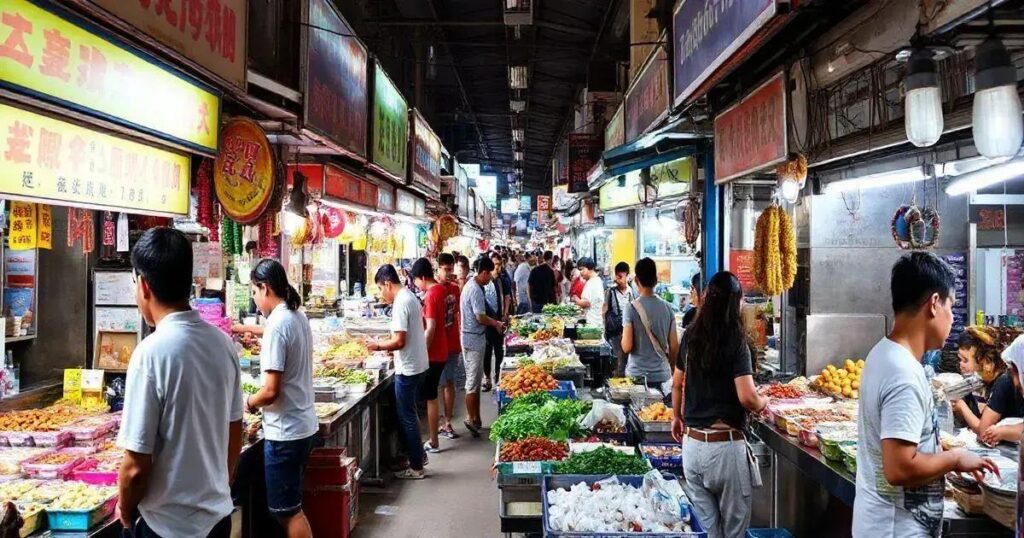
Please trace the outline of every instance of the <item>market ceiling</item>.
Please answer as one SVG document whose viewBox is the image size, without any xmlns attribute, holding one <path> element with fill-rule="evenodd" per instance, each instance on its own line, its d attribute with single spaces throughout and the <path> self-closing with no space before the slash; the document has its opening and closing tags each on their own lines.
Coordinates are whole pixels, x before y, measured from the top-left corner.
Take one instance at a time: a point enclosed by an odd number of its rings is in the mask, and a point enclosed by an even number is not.
<svg viewBox="0 0 1024 538">
<path fill-rule="evenodd" d="M 370 49 L 397 70 L 413 71 L 406 85 L 413 104 L 416 100 L 415 79 L 421 78 L 420 106 L 449 149 L 462 162 L 478 162 L 511 174 L 516 165 L 512 132 L 515 114 L 511 112 L 510 65 L 528 65 L 527 89 L 522 92 L 527 108 L 520 115 L 523 128 L 524 192 L 550 191 L 550 162 L 554 148 L 570 124 L 578 91 L 585 86 L 596 91 L 614 91 L 617 62 L 628 60 L 628 0 L 582 0 L 534 1 L 533 24 L 506 27 L 502 7 L 505 0 L 383 0 L 366 3 L 357 15 L 352 5 L 341 7 L 360 30 Z M 417 63 L 422 70 L 418 78 L 414 71 Z"/>
</svg>

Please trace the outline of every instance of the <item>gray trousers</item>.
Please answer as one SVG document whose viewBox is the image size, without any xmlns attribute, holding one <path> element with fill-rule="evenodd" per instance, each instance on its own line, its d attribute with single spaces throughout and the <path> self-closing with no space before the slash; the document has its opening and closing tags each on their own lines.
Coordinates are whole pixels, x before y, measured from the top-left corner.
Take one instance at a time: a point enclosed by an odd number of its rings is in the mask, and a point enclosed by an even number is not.
<svg viewBox="0 0 1024 538">
<path fill-rule="evenodd" d="M 749 461 L 747 457 L 746 444 L 742 441 L 706 443 L 689 437 L 683 437 L 683 463 L 685 479 L 684 489 L 691 503 L 694 512 L 707 533 L 708 538 L 743 538 L 749 525 L 752 505 L 752 481 Z"/>
</svg>

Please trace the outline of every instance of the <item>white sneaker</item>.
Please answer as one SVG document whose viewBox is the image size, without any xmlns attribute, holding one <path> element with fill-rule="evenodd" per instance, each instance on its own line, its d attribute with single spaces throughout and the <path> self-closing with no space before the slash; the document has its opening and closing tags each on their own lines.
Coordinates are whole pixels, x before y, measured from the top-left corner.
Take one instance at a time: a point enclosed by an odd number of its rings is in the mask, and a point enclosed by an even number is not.
<svg viewBox="0 0 1024 538">
<path fill-rule="evenodd" d="M 408 468 L 402 471 L 398 472 L 394 475 L 396 479 L 400 479 L 419 480 L 425 478 L 425 473 L 422 469 L 418 471 L 411 468 Z"/>
</svg>

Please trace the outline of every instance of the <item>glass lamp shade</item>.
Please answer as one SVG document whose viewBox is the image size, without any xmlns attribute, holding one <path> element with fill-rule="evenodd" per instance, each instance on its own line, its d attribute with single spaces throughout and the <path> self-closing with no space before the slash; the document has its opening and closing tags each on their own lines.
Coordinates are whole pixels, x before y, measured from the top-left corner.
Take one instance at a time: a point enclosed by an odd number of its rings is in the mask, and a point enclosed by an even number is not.
<svg viewBox="0 0 1024 538">
<path fill-rule="evenodd" d="M 1017 154 L 1024 139 L 1024 123 L 1022 123 L 1022 107 L 1016 85 L 1005 85 L 977 91 L 973 103 L 973 132 L 974 142 L 979 153 L 990 159 L 1011 157 Z"/>
<path fill-rule="evenodd" d="M 286 210 L 282 212 L 282 224 L 285 234 L 290 237 L 295 236 L 305 225 L 305 217 L 290 210 Z"/>
<path fill-rule="evenodd" d="M 801 190 L 801 186 L 799 182 L 790 180 L 786 180 L 781 183 L 780 190 L 783 198 L 790 203 L 795 203 L 799 198 Z"/>
<path fill-rule="evenodd" d="M 943 131 L 944 123 L 943 117 L 941 92 L 939 87 L 927 86 L 907 91 L 905 97 L 905 129 L 908 140 L 917 147 L 926 147 L 934 145 L 939 139 Z"/>
</svg>

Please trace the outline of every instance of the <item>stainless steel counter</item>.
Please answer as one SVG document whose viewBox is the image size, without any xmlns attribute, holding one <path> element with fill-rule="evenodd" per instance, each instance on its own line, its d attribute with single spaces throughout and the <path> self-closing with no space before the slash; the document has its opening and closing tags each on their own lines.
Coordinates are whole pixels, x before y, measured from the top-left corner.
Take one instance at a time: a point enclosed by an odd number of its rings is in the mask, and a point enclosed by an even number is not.
<svg viewBox="0 0 1024 538">
<path fill-rule="evenodd" d="M 856 492 L 855 477 L 842 466 L 829 461 L 816 449 L 801 445 L 797 439 L 764 422 L 757 420 L 751 422 L 751 430 L 770 450 L 772 458 L 771 477 L 765 483 L 770 485 L 771 522 L 766 524 L 789 528 L 796 537 L 834 535 L 841 536 L 842 526 L 849 534 L 849 522 L 852 517 L 852 508 Z M 967 515 L 951 500 L 947 498 L 944 515 L 943 536 L 1000 537 L 1009 537 L 1013 533 L 988 517 Z"/>
</svg>

